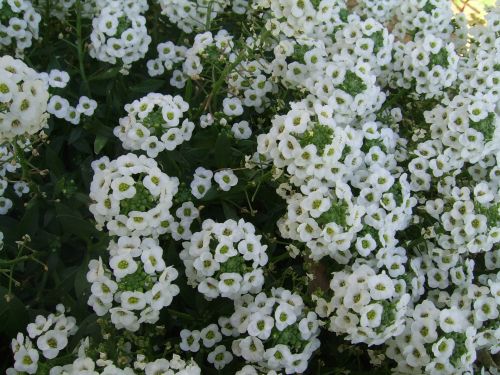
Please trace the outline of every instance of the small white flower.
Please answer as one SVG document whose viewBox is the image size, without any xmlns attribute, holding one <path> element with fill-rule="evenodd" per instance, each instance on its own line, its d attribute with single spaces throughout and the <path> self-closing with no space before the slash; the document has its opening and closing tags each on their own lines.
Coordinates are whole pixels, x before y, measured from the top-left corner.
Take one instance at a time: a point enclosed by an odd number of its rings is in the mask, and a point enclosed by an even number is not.
<svg viewBox="0 0 500 375">
<path fill-rule="evenodd" d="M 203 340 L 203 344 L 206 348 L 210 348 L 222 340 L 222 336 L 217 325 L 218 324 L 210 324 L 210 325 L 201 330 L 200 333 L 201 339 Z"/>
<path fill-rule="evenodd" d="M 218 345 L 213 351 L 208 354 L 207 360 L 208 362 L 213 364 L 215 368 L 219 370 L 225 367 L 228 363 L 232 361 L 233 357 L 233 355 L 228 351 L 227 351 L 225 346 L 223 345 Z"/>
<path fill-rule="evenodd" d="M 47 359 L 51 359 L 55 358 L 58 354 L 60 350 L 64 349 L 68 343 L 67 334 L 64 332 L 53 330 L 51 330 L 38 337 L 37 342 L 37 347 L 41 350 L 43 354 Z"/>
<path fill-rule="evenodd" d="M 220 171 L 219 171 L 214 174 L 214 178 L 215 182 L 219 185 L 220 189 L 224 191 L 228 191 L 238 183 L 238 179 L 234 173 L 231 169 L 225 169 Z"/>
<path fill-rule="evenodd" d="M 276 309 L 274 315 L 276 328 L 281 331 L 295 322 L 297 318 L 293 308 L 288 304 L 280 304 Z"/>
<path fill-rule="evenodd" d="M 39 354 L 37 350 L 32 348 L 28 348 L 22 347 L 14 354 L 14 358 L 15 362 L 14 365 L 14 369 L 20 372 L 25 372 L 29 374 L 35 374 L 37 370 L 38 366 Z"/>
<path fill-rule="evenodd" d="M 370 292 L 371 297 L 375 300 L 389 299 L 395 294 L 394 284 L 391 278 L 385 274 L 381 274 L 375 275 L 369 277 L 367 281 Z"/>
<path fill-rule="evenodd" d="M 200 339 L 200 331 L 195 330 L 191 331 L 187 330 L 188 329 L 183 329 L 180 333 L 181 341 L 180 348 L 184 351 L 188 351 L 195 352 L 199 351 L 200 347 L 199 341 Z"/>
<path fill-rule="evenodd" d="M 146 305 L 146 299 L 144 293 L 135 291 L 136 292 L 126 291 L 120 295 L 121 303 L 122 308 L 129 310 L 143 310 Z"/>
<path fill-rule="evenodd" d="M 374 304 L 370 304 L 361 308 L 360 313 L 360 326 L 365 327 L 375 328 L 380 326 L 383 309 L 382 305 L 375 303 Z"/>
</svg>

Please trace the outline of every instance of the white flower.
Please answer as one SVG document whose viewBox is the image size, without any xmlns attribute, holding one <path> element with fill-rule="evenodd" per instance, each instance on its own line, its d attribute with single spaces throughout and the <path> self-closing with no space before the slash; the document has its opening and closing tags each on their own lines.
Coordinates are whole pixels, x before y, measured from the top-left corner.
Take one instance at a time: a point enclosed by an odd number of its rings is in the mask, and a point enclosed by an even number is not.
<svg viewBox="0 0 500 375">
<path fill-rule="evenodd" d="M 222 296 L 233 296 L 236 294 L 238 294 L 241 287 L 242 277 L 239 273 L 222 273 L 220 276 L 220 280 L 218 286 Z"/>
<path fill-rule="evenodd" d="M 126 291 L 121 293 L 120 297 L 121 303 L 122 308 L 128 310 L 143 310 L 146 305 L 146 299 L 143 292 L 136 292 Z"/>
<path fill-rule="evenodd" d="M 200 341 L 200 331 L 194 330 L 195 331 L 190 331 L 186 329 L 182 329 L 180 333 L 181 341 L 180 347 L 183 351 L 187 351 L 196 352 L 200 349 L 199 339 Z"/>
<path fill-rule="evenodd" d="M 381 274 L 379 275 L 374 275 L 368 278 L 367 281 L 369 288 L 371 297 L 375 300 L 389 299 L 393 296 L 395 291 L 394 286 L 392 279 L 385 274 Z"/>
<path fill-rule="evenodd" d="M 377 328 L 381 323 L 381 319 L 383 311 L 383 306 L 377 303 L 373 303 L 375 304 L 370 304 L 361 308 L 360 313 L 361 318 L 360 319 L 360 325 L 363 327 Z"/>
<path fill-rule="evenodd" d="M 234 97 L 235 98 L 225 98 L 223 101 L 223 109 L 224 113 L 228 116 L 239 116 L 244 113 L 243 112 L 243 107 L 240 100 L 238 98 Z"/>
<path fill-rule="evenodd" d="M 481 297 L 474 301 L 474 310 L 476 319 L 481 322 L 483 321 L 490 320 L 498 318 L 499 314 L 495 298 L 485 296 L 481 296 Z"/>
<path fill-rule="evenodd" d="M 110 258 L 110 266 L 113 270 L 114 275 L 117 279 L 121 279 L 127 275 L 135 273 L 138 267 L 137 262 L 133 260 L 130 254 L 119 254 Z"/>
<path fill-rule="evenodd" d="M 432 345 L 432 351 L 435 356 L 442 359 L 448 358 L 452 355 L 455 345 L 455 343 L 453 339 L 443 337 Z"/>
<path fill-rule="evenodd" d="M 97 107 L 97 102 L 85 96 L 82 96 L 79 98 L 79 102 L 76 108 L 78 112 L 87 116 L 92 116 L 94 112 Z"/>
<path fill-rule="evenodd" d="M 57 117 L 58 118 L 64 118 L 68 112 L 69 108 L 69 101 L 63 98 L 58 95 L 53 95 L 50 99 L 47 108 L 47 112 Z"/>
<path fill-rule="evenodd" d="M 444 309 L 440 311 L 439 318 L 439 323 L 440 327 L 443 331 L 447 333 L 454 332 L 464 332 L 466 327 L 465 322 L 465 318 L 463 313 L 458 307 L 453 307 L 449 309 Z"/>
<path fill-rule="evenodd" d="M 272 328 L 274 327 L 274 321 L 273 317 L 263 314 L 259 312 L 255 312 L 257 313 L 252 314 L 249 321 L 247 330 L 249 335 L 257 337 L 262 340 L 266 340 L 270 337 Z"/>
<path fill-rule="evenodd" d="M 14 354 L 14 358 L 15 362 L 14 365 L 14 369 L 20 372 L 25 372 L 29 374 L 35 374 L 37 370 L 38 366 L 39 355 L 38 351 L 32 348 L 28 348 L 22 347 Z"/>
<path fill-rule="evenodd" d="M 215 182 L 219 185 L 220 189 L 224 191 L 228 191 L 238 183 L 238 179 L 234 173 L 231 169 L 225 169 L 220 171 L 219 171 L 214 174 L 214 178 Z"/>
<path fill-rule="evenodd" d="M 274 315 L 276 328 L 281 331 L 292 324 L 298 319 L 293 309 L 290 305 L 286 304 L 280 304 L 276 309 Z"/>
<path fill-rule="evenodd" d="M 210 348 L 222 340 L 222 336 L 217 325 L 215 324 L 210 324 L 210 325 L 201 330 L 200 333 L 201 339 L 203 340 L 203 344 L 206 348 Z"/>
<path fill-rule="evenodd" d="M 37 346 L 42 352 L 44 356 L 48 359 L 53 359 L 58 355 L 59 351 L 63 349 L 67 346 L 68 342 L 67 336 L 65 332 L 55 330 L 51 330 L 38 337 L 37 342 Z"/>
<path fill-rule="evenodd" d="M 144 271 L 150 274 L 158 273 L 162 272 L 165 268 L 165 263 L 162 257 L 163 255 L 163 250 L 158 246 L 151 246 L 143 251 L 141 255 L 141 259 L 143 263 Z"/>
<path fill-rule="evenodd" d="M 49 74 L 49 85 L 52 87 L 60 88 L 64 88 L 67 84 L 69 82 L 70 78 L 68 73 L 64 71 L 60 71 L 56 69 L 52 69 Z"/>
<path fill-rule="evenodd" d="M 226 365 L 227 364 L 231 362 L 233 358 L 233 355 L 228 351 L 227 351 L 225 346 L 223 345 L 218 345 L 213 351 L 208 354 L 207 360 L 208 362 L 213 364 L 215 368 L 219 370 L 225 367 Z"/>
<path fill-rule="evenodd" d="M 242 122 L 237 122 L 233 124 L 231 130 L 233 134 L 236 139 L 248 139 L 252 135 L 252 131 L 250 126 L 248 122 L 246 121 L 240 121 Z"/>
</svg>

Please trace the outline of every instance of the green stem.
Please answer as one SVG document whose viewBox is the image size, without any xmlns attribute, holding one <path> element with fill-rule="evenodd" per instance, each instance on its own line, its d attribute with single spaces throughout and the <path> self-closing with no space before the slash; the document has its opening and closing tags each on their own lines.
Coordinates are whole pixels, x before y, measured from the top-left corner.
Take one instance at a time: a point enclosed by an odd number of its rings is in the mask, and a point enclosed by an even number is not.
<svg viewBox="0 0 500 375">
<path fill-rule="evenodd" d="M 13 142 L 15 159 L 20 163 L 22 171 L 22 180 L 27 181 L 29 178 L 29 166 L 24 154 L 24 151 L 20 146 L 18 142 L 18 138 L 16 137 Z"/>
<path fill-rule="evenodd" d="M 226 79 L 227 75 L 243 61 L 245 57 L 245 53 L 241 53 L 234 62 L 226 66 L 222 72 L 218 80 L 214 84 L 211 92 L 208 96 L 206 100 L 204 105 L 201 105 L 200 109 L 195 117 L 199 117 L 203 112 L 209 105 L 212 100 L 216 98 L 220 90 Z"/>
<path fill-rule="evenodd" d="M 79 65 L 80 73 L 85 89 L 87 95 L 90 97 L 90 89 L 84 67 L 84 57 L 83 44 L 82 31 L 81 4 L 81 0 L 77 0 L 75 6 L 76 15 L 76 19 L 77 25 L 76 23 L 77 41 L 77 49 Z"/>
<path fill-rule="evenodd" d="M 175 316 L 181 317 L 190 320 L 197 320 L 189 314 L 185 313 L 175 310 L 171 309 L 167 309 L 167 312 Z"/>
</svg>

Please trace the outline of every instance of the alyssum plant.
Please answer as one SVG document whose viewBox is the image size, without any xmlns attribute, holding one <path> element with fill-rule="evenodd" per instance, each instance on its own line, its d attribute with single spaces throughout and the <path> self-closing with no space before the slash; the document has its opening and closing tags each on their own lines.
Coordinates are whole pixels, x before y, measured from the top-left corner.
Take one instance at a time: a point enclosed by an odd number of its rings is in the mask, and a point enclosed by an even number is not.
<svg viewBox="0 0 500 375">
<path fill-rule="evenodd" d="M 239 374 L 330 374 L 376 368 L 382 373 L 415 374 L 498 374 L 500 343 L 500 116 L 500 7 L 490 8 L 484 24 L 469 27 L 463 14 L 454 15 L 448 0 L 245 0 L 71 1 L 39 2 L 0 0 L 0 45 L 12 54 L 0 58 L 0 122 L 2 195 L 12 187 L 19 196 L 36 187 L 25 172 L 31 150 L 43 153 L 49 115 L 76 124 L 110 102 L 93 87 L 92 68 L 106 66 L 112 79 L 122 80 L 122 75 L 146 79 L 144 92 L 118 104 L 123 108 L 119 118 L 102 111 L 114 147 L 97 148 L 108 153 L 93 161 L 88 207 L 96 227 L 108 241 L 100 253 L 87 251 L 88 316 L 97 316 L 93 334 L 78 330 L 79 322 L 60 304 L 55 313 L 40 315 L 12 340 L 13 364 L 6 374 Z M 75 108 L 56 90 L 67 86 L 71 74 L 55 69 L 39 74 L 21 59 L 39 36 L 40 14 L 71 26 L 76 14 L 80 66 L 71 75 L 85 90 L 67 96 L 80 98 Z M 0 211 L 7 215 L 13 200 L 0 196 Z M 360 358 L 370 359 L 370 365 L 359 365 Z M 82 37 L 82 23 L 91 27 Z"/>
</svg>

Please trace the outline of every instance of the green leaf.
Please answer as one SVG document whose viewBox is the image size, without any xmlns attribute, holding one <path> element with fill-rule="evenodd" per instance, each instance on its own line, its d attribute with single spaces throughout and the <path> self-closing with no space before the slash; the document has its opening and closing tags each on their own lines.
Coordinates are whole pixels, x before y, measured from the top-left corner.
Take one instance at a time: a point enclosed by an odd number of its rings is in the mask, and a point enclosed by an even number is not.
<svg viewBox="0 0 500 375">
<path fill-rule="evenodd" d="M 145 80 L 141 80 L 141 82 L 137 84 L 130 87 L 130 91 L 140 93 L 146 93 L 153 92 L 159 89 L 163 86 L 164 86 L 166 82 L 165 80 L 153 79 L 147 79 Z"/>
<path fill-rule="evenodd" d="M 101 135 L 97 135 L 94 142 L 94 152 L 95 154 L 99 154 L 105 146 L 107 143 L 109 139 L 108 137 Z"/>
<path fill-rule="evenodd" d="M 10 336 L 14 336 L 17 332 L 24 331 L 29 319 L 27 309 L 26 307 L 18 297 L 12 294 L 8 297 L 8 290 L 0 285 L 0 319 L 2 323 L 0 326 L 0 333 Z"/>
<path fill-rule="evenodd" d="M 226 167 L 230 164 L 231 158 L 231 153 L 229 152 L 230 148 L 230 141 L 226 134 L 222 133 L 218 137 L 215 146 L 215 160 L 217 167 L 221 168 Z"/>
<path fill-rule="evenodd" d="M 90 81 L 107 80 L 108 80 L 117 76 L 121 68 L 122 67 L 113 67 L 101 73 L 95 75 L 91 75 L 88 80 Z"/>
<path fill-rule="evenodd" d="M 232 219 L 237 220 L 239 219 L 239 215 L 238 214 L 233 206 L 224 201 L 222 203 L 222 207 L 225 215 L 227 219 Z"/>
<path fill-rule="evenodd" d="M 80 238 L 86 241 L 86 242 L 90 241 L 92 237 L 96 237 L 97 231 L 90 221 L 81 217 L 78 212 L 71 208 L 60 203 L 56 205 L 56 211 L 57 213 L 56 218 L 64 230 L 67 236 L 75 235 Z"/>
</svg>

